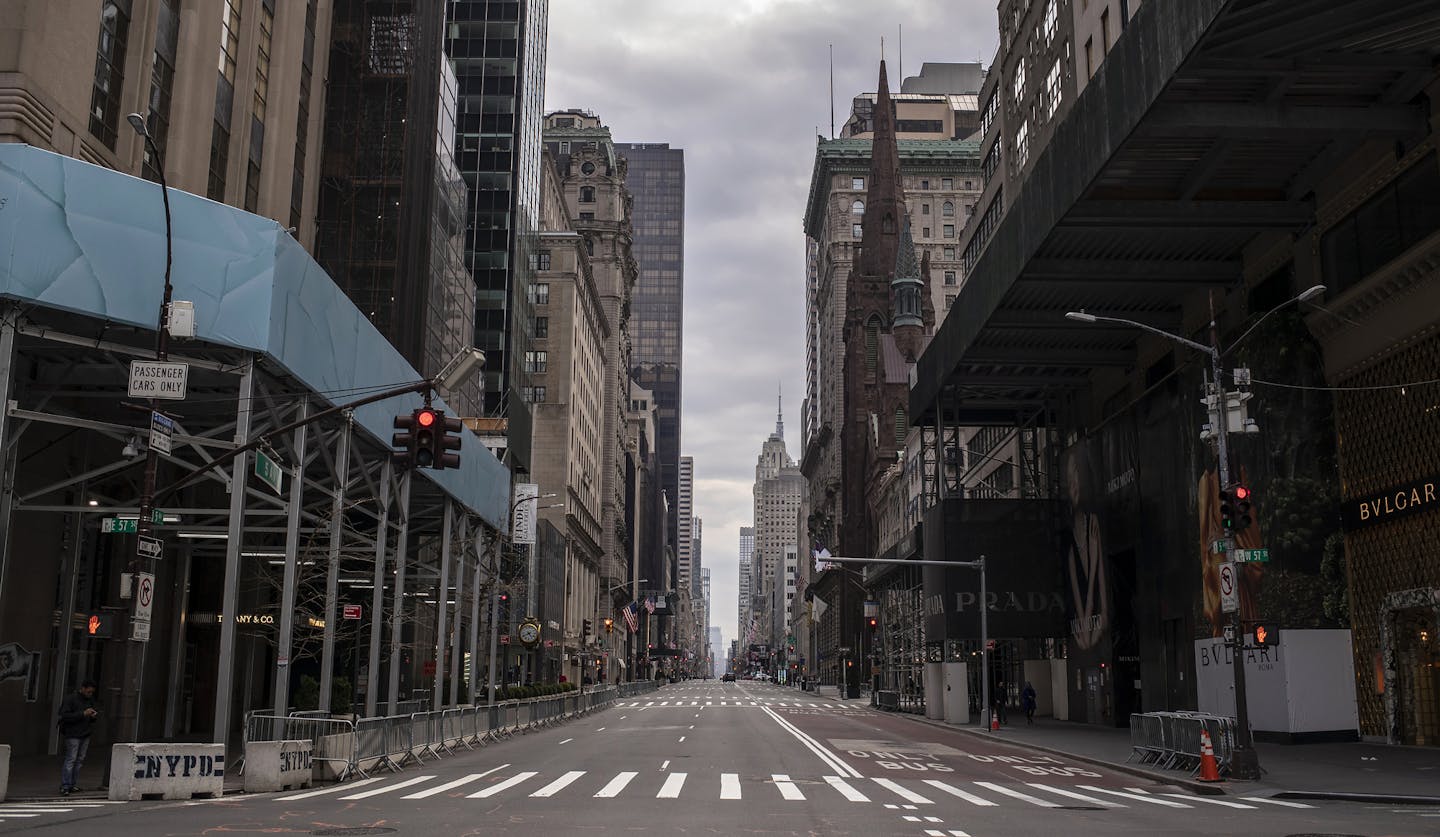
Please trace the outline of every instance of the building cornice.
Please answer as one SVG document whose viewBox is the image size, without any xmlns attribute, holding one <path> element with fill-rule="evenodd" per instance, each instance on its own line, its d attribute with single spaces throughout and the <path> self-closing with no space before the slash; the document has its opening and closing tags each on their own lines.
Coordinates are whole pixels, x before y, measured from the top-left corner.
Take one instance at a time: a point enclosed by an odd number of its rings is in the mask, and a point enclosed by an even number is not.
<svg viewBox="0 0 1440 837">
<path fill-rule="evenodd" d="M 868 175 L 870 169 L 871 139 L 820 139 L 817 146 L 804 223 L 805 233 L 818 241 L 830 191 L 830 179 L 836 174 L 859 173 Z M 902 139 L 897 142 L 902 174 L 954 172 L 967 167 L 978 170 L 980 163 L 980 143 L 969 140 L 926 140 Z"/>
</svg>

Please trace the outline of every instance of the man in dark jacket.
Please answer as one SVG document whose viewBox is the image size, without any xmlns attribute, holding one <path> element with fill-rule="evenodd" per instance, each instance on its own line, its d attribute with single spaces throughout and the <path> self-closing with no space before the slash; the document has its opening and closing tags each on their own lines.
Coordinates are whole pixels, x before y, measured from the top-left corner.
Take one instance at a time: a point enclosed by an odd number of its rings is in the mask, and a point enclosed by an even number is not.
<svg viewBox="0 0 1440 837">
<path fill-rule="evenodd" d="M 62 771 L 61 795 L 67 795 L 76 790 L 76 780 L 86 757 L 94 723 L 99 713 L 94 700 L 96 685 L 94 681 L 88 680 L 82 683 L 77 691 L 67 696 L 62 702 L 59 712 L 59 732 L 64 742 L 64 759 Z"/>
</svg>

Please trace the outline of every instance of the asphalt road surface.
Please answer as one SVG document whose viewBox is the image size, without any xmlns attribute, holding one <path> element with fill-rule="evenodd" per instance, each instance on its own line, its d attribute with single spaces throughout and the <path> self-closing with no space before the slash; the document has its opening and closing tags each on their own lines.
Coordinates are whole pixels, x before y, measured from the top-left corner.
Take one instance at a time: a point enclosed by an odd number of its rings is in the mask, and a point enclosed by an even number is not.
<svg viewBox="0 0 1440 837">
<path fill-rule="evenodd" d="M 1390 837 L 1440 834 L 1440 809 L 1271 799 L 1230 789 L 1226 796 L 1197 796 L 1178 788 L 1004 743 L 1004 732 L 986 738 L 773 685 L 692 681 L 668 686 L 578 720 L 394 772 L 306 790 L 189 802 L 105 802 L 0 803 L 0 832 L 112 835 L 390 834 L 411 835 L 914 835 L 918 837 L 1015 837 L 1019 835 L 1241 835 L 1261 837 L 1303 835 Z"/>
</svg>

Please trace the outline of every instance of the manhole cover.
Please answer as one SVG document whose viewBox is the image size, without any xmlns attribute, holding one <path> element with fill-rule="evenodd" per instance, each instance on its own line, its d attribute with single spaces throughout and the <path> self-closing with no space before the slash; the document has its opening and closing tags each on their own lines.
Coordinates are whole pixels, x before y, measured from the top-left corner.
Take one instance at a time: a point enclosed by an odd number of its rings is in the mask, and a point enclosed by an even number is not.
<svg viewBox="0 0 1440 837">
<path fill-rule="evenodd" d="M 360 837 L 364 835 L 377 835 L 397 833 L 397 829 L 385 827 L 343 827 L 341 828 L 330 828 L 313 831 L 309 834 L 327 837 Z"/>
</svg>

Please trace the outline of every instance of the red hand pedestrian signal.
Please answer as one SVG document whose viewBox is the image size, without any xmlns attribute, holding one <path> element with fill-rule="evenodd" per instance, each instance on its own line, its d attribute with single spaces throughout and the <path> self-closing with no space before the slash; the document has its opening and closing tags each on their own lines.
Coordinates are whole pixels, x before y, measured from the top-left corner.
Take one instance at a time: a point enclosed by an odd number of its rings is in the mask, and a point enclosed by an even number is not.
<svg viewBox="0 0 1440 837">
<path fill-rule="evenodd" d="M 1264 645 L 1269 633 L 1263 625 L 1256 628 L 1256 640 L 1257 644 Z"/>
</svg>

